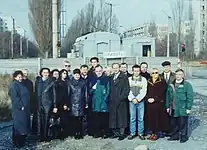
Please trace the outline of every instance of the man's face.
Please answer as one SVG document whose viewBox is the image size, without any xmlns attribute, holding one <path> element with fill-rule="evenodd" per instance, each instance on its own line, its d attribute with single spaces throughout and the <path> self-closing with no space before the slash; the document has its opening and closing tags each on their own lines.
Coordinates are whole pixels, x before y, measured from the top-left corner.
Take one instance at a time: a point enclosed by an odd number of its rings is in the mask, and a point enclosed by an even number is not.
<svg viewBox="0 0 207 150">
<path fill-rule="evenodd" d="M 69 73 L 70 71 L 70 67 L 72 66 L 68 63 L 66 63 L 65 62 L 64 67 Z"/>
<path fill-rule="evenodd" d="M 178 80 L 178 81 L 183 79 L 184 77 L 184 73 L 182 71 L 178 71 L 177 73 L 176 71 L 176 80 Z"/>
<path fill-rule="evenodd" d="M 79 80 L 80 79 L 80 75 L 81 74 L 77 73 L 73 75 L 75 80 Z"/>
<path fill-rule="evenodd" d="M 128 68 L 127 69 L 127 65 L 125 64 L 123 65 L 121 65 L 120 70 L 124 73 L 126 73 Z"/>
<path fill-rule="evenodd" d="M 167 73 L 170 71 L 171 67 L 172 66 L 168 65 L 163 67 L 164 68 L 164 72 Z"/>
<path fill-rule="evenodd" d="M 52 76 L 56 78 L 57 80 L 59 77 L 59 72 L 55 71 L 54 71 Z"/>
<path fill-rule="evenodd" d="M 81 74 L 84 76 L 86 76 L 88 72 L 88 68 L 87 67 L 83 67 L 79 70 L 81 70 Z"/>
<path fill-rule="evenodd" d="M 91 62 L 92 67 L 95 68 L 98 64 L 98 63 L 96 59 L 92 59 Z"/>
<path fill-rule="evenodd" d="M 141 72 L 143 73 L 147 72 L 148 67 L 147 64 L 143 64 L 139 67 L 141 67 Z"/>
<path fill-rule="evenodd" d="M 133 75 L 137 77 L 138 75 L 139 77 L 140 72 L 140 68 L 133 68 Z"/>
<path fill-rule="evenodd" d="M 43 70 L 41 75 L 43 76 L 41 77 L 48 78 L 49 76 L 49 71 L 46 69 Z"/>
<path fill-rule="evenodd" d="M 24 77 L 25 78 L 29 77 L 28 76 L 28 70 L 22 70 Z"/>
<path fill-rule="evenodd" d="M 117 74 L 118 72 L 119 74 L 120 68 L 118 64 L 114 64 L 112 67 L 113 73 Z"/>
<path fill-rule="evenodd" d="M 97 77 L 101 77 L 103 73 L 103 69 L 101 67 L 97 67 L 95 68 L 95 72 L 97 76 Z"/>
</svg>

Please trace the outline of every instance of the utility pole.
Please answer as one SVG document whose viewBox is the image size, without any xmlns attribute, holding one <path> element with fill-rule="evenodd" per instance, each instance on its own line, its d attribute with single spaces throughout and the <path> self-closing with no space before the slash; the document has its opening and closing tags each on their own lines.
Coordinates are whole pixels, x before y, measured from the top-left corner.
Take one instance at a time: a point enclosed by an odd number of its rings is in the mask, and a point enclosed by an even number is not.
<svg viewBox="0 0 207 150">
<path fill-rule="evenodd" d="M 12 26 L 11 39 L 11 57 L 13 60 L 14 56 L 14 41 L 15 27 L 15 20 L 11 15 L 12 20 L 12 24 L 13 28 Z"/>
<path fill-rule="evenodd" d="M 164 14 L 168 17 L 168 29 L 167 42 L 167 57 L 169 57 L 170 53 L 170 31 L 171 33 L 170 28 L 170 20 L 173 18 L 167 14 L 164 10 L 162 10 Z"/>
<path fill-rule="evenodd" d="M 23 52 L 23 46 L 22 41 L 23 43 L 22 36 L 20 34 L 20 55 L 22 58 Z"/>
<path fill-rule="evenodd" d="M 105 4 L 110 6 L 110 24 L 109 22 L 110 26 L 110 31 L 112 34 L 112 14 L 113 12 L 112 13 L 113 9 L 112 11 L 113 7 L 113 6 L 117 6 L 112 4 L 113 3 L 110 3 L 106 2 Z"/>
<path fill-rule="evenodd" d="M 53 47 L 53 58 L 57 58 L 58 56 L 58 0 L 52 0 L 52 29 L 53 37 L 52 41 Z"/>
</svg>

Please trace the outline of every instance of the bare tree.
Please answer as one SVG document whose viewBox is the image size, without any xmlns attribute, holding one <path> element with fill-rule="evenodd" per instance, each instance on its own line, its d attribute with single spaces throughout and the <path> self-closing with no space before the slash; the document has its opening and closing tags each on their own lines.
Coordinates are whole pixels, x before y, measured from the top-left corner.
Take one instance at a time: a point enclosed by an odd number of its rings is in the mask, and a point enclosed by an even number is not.
<svg viewBox="0 0 207 150">
<path fill-rule="evenodd" d="M 184 19 L 183 20 L 184 16 L 184 0 L 171 0 L 171 9 L 172 13 L 173 25 L 175 27 L 177 35 L 178 50 L 180 53 L 180 48 L 182 37 L 182 22 Z"/>
<path fill-rule="evenodd" d="M 107 5 L 105 5 L 104 0 L 100 0 L 100 5 L 99 7 L 95 7 L 94 2 L 94 0 L 92 0 L 86 5 L 87 6 L 80 11 L 79 11 L 74 19 L 73 19 L 71 24 L 66 35 L 66 37 L 63 43 L 62 50 L 61 49 L 62 55 L 63 56 L 65 56 L 73 47 L 73 45 L 76 39 L 81 36 L 92 32 L 103 31 L 109 31 L 110 29 L 109 24 L 110 16 L 109 9 Z M 115 14 L 112 17 L 112 31 L 113 33 L 117 33 L 118 20 Z"/>
<path fill-rule="evenodd" d="M 148 32 L 146 32 L 150 34 L 150 36 L 157 38 L 158 34 L 157 32 L 157 28 L 156 24 L 154 20 L 152 20 L 149 25 Z M 148 35 L 147 34 L 147 36 L 148 36 Z"/>
<path fill-rule="evenodd" d="M 33 33 L 34 36 L 39 48 L 39 53 L 41 56 L 45 56 L 47 52 L 51 57 L 52 53 L 52 1 L 50 0 L 29 0 L 29 12 L 28 17 L 29 15 L 29 20 Z"/>
</svg>

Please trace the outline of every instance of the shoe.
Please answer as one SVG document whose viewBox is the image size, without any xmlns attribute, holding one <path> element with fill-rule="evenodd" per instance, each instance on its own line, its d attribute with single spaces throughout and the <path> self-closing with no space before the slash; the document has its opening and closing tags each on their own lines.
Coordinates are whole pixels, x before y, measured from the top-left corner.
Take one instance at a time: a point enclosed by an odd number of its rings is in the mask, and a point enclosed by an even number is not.
<svg viewBox="0 0 207 150">
<path fill-rule="evenodd" d="M 145 140 L 145 137 L 141 135 L 138 135 L 139 139 L 141 140 Z"/>
<path fill-rule="evenodd" d="M 110 139 L 114 139 L 120 137 L 117 135 L 114 135 L 110 136 Z"/>
<path fill-rule="evenodd" d="M 180 141 L 180 143 L 184 143 L 188 141 L 188 138 L 181 138 Z"/>
<path fill-rule="evenodd" d="M 179 140 L 179 137 L 173 136 L 172 136 L 166 140 L 170 141 L 174 141 Z"/>
<path fill-rule="evenodd" d="M 120 136 L 119 136 L 118 140 L 120 141 L 125 139 L 125 137 L 126 136 L 122 135 Z"/>
<path fill-rule="evenodd" d="M 102 136 L 99 135 L 94 135 L 93 138 L 98 138 Z"/>
<path fill-rule="evenodd" d="M 155 133 L 152 137 L 151 135 L 151 139 L 149 140 L 154 141 L 158 140 L 158 137 Z"/>
<path fill-rule="evenodd" d="M 128 138 L 128 140 L 132 140 L 135 136 L 136 135 L 129 135 Z"/>
<path fill-rule="evenodd" d="M 153 138 L 154 134 L 152 134 L 146 139 L 151 140 Z"/>
</svg>

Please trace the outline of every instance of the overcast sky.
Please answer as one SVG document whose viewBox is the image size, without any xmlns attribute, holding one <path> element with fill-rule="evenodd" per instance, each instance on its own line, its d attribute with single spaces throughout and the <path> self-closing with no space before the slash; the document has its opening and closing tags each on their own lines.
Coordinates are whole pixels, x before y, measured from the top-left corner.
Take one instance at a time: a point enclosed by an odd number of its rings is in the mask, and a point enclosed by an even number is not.
<svg viewBox="0 0 207 150">
<path fill-rule="evenodd" d="M 113 11 L 117 16 L 119 21 L 119 25 L 123 26 L 126 29 L 131 28 L 131 27 L 143 24 L 144 22 L 148 22 L 154 18 L 156 22 L 160 24 L 167 24 L 167 18 L 165 14 L 161 11 L 163 10 L 170 15 L 171 14 L 170 5 L 170 0 L 107 0 L 105 1 L 110 2 L 114 4 Z M 0 13 L 7 15 L 13 16 L 15 18 L 17 26 L 19 26 L 27 30 L 29 35 L 30 39 L 33 39 L 28 19 L 28 0 L 1 0 L 0 9 Z M 73 18 L 77 13 L 77 11 L 84 7 L 90 0 L 65 0 L 66 2 L 66 13 L 67 23 L 66 21 L 67 26 L 69 26 L 71 21 Z M 99 6 L 99 0 L 95 0 L 95 5 Z"/>
</svg>

